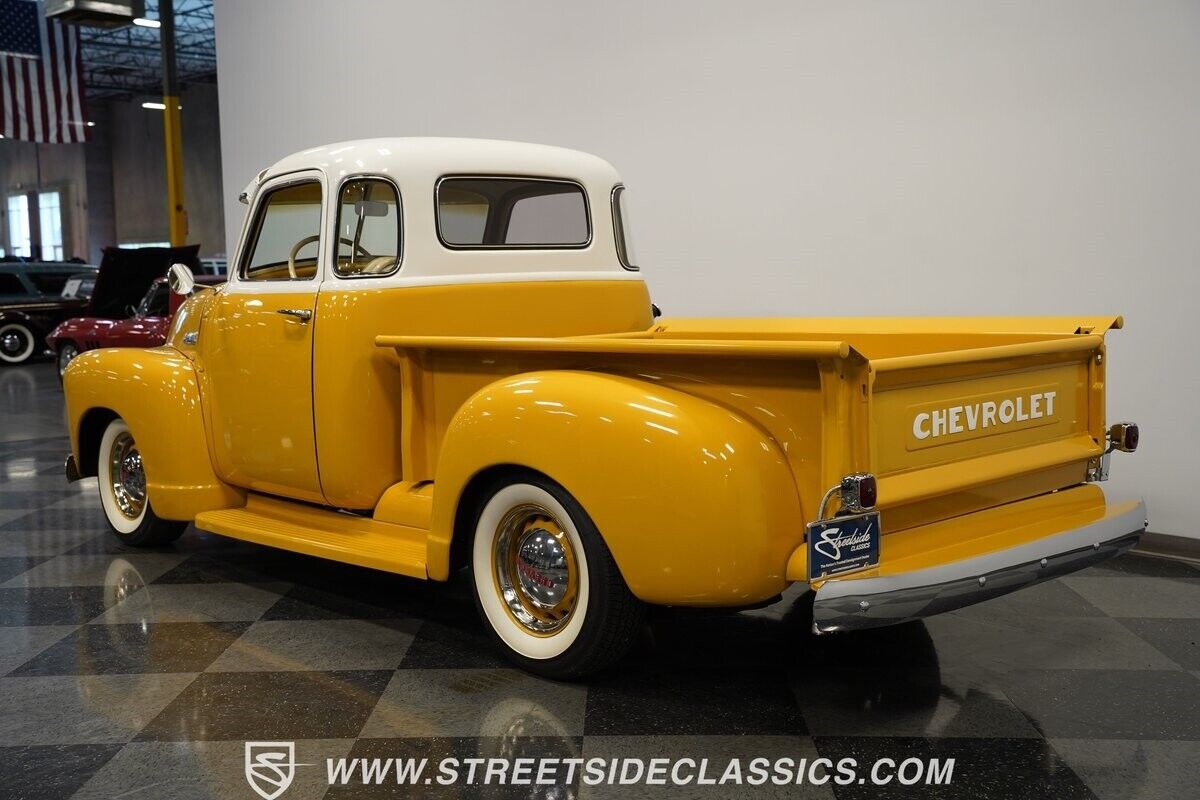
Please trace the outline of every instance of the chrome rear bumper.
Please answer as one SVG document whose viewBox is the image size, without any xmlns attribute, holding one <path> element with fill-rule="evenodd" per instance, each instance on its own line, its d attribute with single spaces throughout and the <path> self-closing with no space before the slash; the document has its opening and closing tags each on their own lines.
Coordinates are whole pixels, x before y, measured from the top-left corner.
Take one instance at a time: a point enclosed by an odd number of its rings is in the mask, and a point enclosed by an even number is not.
<svg viewBox="0 0 1200 800">
<path fill-rule="evenodd" d="M 1146 507 L 1140 500 L 1121 511 L 1084 526 L 986 555 L 903 574 L 856 579 L 850 578 L 828 580 L 816 591 L 813 616 L 815 633 L 856 630 L 891 625 L 960 608 L 1088 567 L 1124 552 L 1135 545 L 1146 528 Z"/>
</svg>

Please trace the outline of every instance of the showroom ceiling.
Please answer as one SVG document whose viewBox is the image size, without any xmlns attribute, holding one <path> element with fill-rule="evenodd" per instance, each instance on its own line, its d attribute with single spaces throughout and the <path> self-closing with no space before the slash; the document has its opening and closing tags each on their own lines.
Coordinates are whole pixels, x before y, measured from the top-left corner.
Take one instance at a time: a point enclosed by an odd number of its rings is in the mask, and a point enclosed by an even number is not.
<svg viewBox="0 0 1200 800">
<path fill-rule="evenodd" d="M 156 95 L 161 93 L 162 69 L 159 29 L 137 25 L 115 28 L 84 27 L 80 28 L 87 93 L 90 100 L 126 98 L 138 95 Z M 216 78 L 216 62 L 213 11 L 213 0 L 175 0 L 177 68 L 180 83 L 214 82 Z M 145 19 L 158 20 L 158 0 L 146 0 Z"/>
</svg>

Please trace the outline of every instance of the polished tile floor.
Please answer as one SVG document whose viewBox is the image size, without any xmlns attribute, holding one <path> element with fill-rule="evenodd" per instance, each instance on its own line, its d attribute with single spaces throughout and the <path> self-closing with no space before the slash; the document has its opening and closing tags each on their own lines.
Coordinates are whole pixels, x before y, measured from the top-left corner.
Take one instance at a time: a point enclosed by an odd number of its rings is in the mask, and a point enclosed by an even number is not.
<svg viewBox="0 0 1200 800">
<path fill-rule="evenodd" d="M 912 755 L 956 758 L 954 784 L 934 790 L 896 786 L 622 787 L 561 786 L 509 788 L 515 797 L 754 797 L 1179 798 L 1196 796 L 1196 765 L 1200 759 L 1200 568 L 1136 554 L 987 604 L 919 623 L 852 636 L 810 637 L 803 600 L 793 595 L 766 610 L 736 614 L 656 614 L 630 658 L 608 674 L 576 685 L 544 681 L 507 668 L 485 639 L 462 576 L 443 587 L 254 546 L 190 530 L 176 545 L 154 551 L 126 550 L 106 534 L 93 479 L 69 487 L 60 476 L 65 449 L 61 398 L 51 364 L 0 370 L 0 796 L 11 798 L 253 798 L 242 771 L 245 740 L 295 741 L 297 761 L 313 765 L 338 756 L 616 756 L 708 758 L 722 764 L 731 757 L 905 758 Z M 362 789 L 328 789 L 323 766 L 301 766 L 283 798 L 375 796 Z M 482 788 L 425 786 L 404 790 L 391 785 L 392 796 L 473 796 Z"/>
</svg>

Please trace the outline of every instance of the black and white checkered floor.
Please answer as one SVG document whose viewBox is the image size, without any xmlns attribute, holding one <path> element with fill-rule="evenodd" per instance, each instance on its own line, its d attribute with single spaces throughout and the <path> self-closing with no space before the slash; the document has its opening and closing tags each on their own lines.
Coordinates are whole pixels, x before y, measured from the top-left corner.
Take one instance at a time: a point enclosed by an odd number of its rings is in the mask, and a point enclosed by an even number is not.
<svg viewBox="0 0 1200 800">
<path fill-rule="evenodd" d="M 595 786 L 378 788 L 386 796 L 699 797 L 734 796 L 1048 798 L 1195 797 L 1200 748 L 1200 568 L 1138 554 L 974 608 L 905 626 L 852 636 L 810 637 L 803 602 L 793 595 L 765 610 L 735 614 L 658 614 L 629 659 L 602 677 L 573 685 L 544 681 L 506 667 L 485 638 L 463 579 L 436 586 L 189 531 L 176 545 L 151 552 L 124 549 L 106 533 L 93 479 L 70 487 L 63 480 L 62 404 L 51 364 L 0 371 L 0 797 L 16 798 L 252 798 L 242 763 L 246 740 L 295 741 L 297 762 L 316 764 L 337 756 L 671 756 L 713 760 L 780 756 L 872 759 L 930 755 L 957 758 L 953 784 L 939 789 L 859 786 Z M 283 799 L 374 795 L 328 788 L 323 766 L 301 767 Z"/>
</svg>

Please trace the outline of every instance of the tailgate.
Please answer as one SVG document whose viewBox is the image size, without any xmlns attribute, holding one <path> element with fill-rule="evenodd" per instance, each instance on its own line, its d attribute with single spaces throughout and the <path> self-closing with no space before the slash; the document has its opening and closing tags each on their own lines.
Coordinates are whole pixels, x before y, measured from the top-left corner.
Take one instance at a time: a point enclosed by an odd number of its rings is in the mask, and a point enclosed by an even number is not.
<svg viewBox="0 0 1200 800">
<path fill-rule="evenodd" d="M 1104 346 L 1102 334 L 1081 333 L 1040 341 L 942 353 L 872 360 L 869 404 L 872 471 L 878 476 L 880 505 L 886 510 L 884 531 L 895 531 L 1083 482 L 1089 461 L 1101 454 L 1104 437 Z"/>
</svg>

